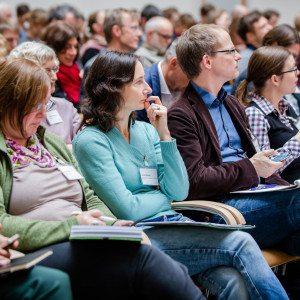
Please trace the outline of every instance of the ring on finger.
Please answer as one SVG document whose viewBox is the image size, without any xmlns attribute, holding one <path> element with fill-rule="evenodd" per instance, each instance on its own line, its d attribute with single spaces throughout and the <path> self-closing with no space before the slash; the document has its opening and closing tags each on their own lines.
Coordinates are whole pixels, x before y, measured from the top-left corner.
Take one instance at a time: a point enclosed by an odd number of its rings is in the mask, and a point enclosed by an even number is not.
<svg viewBox="0 0 300 300">
<path fill-rule="evenodd" d="M 155 109 L 160 110 L 160 106 L 156 106 L 158 107 Z"/>
<path fill-rule="evenodd" d="M 93 220 L 91 223 L 91 225 L 98 225 L 101 223 L 97 220 Z"/>
</svg>

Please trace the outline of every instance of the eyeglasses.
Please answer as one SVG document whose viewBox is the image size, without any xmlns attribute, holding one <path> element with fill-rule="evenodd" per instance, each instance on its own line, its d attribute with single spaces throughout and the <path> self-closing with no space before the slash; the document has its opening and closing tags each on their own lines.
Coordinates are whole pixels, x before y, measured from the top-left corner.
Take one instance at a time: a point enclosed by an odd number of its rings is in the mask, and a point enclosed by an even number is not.
<svg viewBox="0 0 300 300">
<path fill-rule="evenodd" d="M 46 112 L 50 110 L 55 104 L 55 103 L 50 100 L 49 100 L 47 104 L 41 104 L 41 103 L 37 105 L 36 111 L 39 111 L 43 109 L 43 107 L 46 111 Z"/>
<path fill-rule="evenodd" d="M 126 26 L 128 25 L 119 25 L 119 27 L 123 27 L 128 28 L 133 31 L 136 32 L 141 31 L 140 27 L 136 25 Z"/>
<path fill-rule="evenodd" d="M 211 54 L 220 53 L 231 53 L 234 57 L 236 53 L 236 49 L 234 48 L 232 49 L 222 50 L 212 51 Z"/>
<path fill-rule="evenodd" d="M 51 72 L 58 73 L 59 69 L 59 66 L 56 66 L 50 69 L 51 68 L 45 68 L 46 71 L 49 75 Z"/>
<path fill-rule="evenodd" d="M 155 31 L 156 33 L 164 39 L 166 40 L 170 40 L 174 37 L 172 36 L 163 34 L 157 31 Z"/>
<path fill-rule="evenodd" d="M 295 72 L 295 74 L 297 74 L 298 68 L 296 67 L 293 68 L 286 71 L 281 72 L 277 75 L 280 75 L 291 72 Z"/>
</svg>

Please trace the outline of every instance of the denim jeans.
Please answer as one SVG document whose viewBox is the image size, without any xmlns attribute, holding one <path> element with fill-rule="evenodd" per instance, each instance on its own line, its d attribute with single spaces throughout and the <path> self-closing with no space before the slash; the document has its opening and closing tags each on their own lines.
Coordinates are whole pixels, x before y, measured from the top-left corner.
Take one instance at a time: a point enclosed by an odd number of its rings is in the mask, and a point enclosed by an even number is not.
<svg viewBox="0 0 300 300">
<path fill-rule="evenodd" d="M 238 209 L 243 215 L 248 225 L 249 224 L 256 225 L 256 228 L 249 231 L 261 248 L 276 247 L 292 255 L 300 256 L 300 189 L 293 189 L 295 190 L 272 192 L 245 194 L 231 194 L 219 197 L 215 200 L 232 206 Z M 219 217 L 214 217 L 212 221 L 217 222 L 221 221 Z"/>
<path fill-rule="evenodd" d="M 169 256 L 187 266 L 190 275 L 195 277 L 200 283 L 211 291 L 219 299 L 282 299 L 288 299 L 287 294 L 265 260 L 258 245 L 248 233 L 241 231 L 228 230 L 197 227 L 182 227 L 178 226 L 158 227 L 147 226 L 143 229 L 149 237 L 153 245 L 164 251 Z"/>
</svg>

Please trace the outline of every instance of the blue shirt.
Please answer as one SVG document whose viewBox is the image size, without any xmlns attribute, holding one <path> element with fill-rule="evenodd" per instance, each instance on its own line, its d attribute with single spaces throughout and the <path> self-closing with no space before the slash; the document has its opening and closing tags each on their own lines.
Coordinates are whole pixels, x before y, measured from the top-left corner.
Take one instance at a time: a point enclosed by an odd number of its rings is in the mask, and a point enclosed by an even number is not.
<svg viewBox="0 0 300 300">
<path fill-rule="evenodd" d="M 241 140 L 239 135 L 223 102 L 227 95 L 226 91 L 222 88 L 218 94 L 217 98 L 213 95 L 207 91 L 203 89 L 191 81 L 191 83 L 197 92 L 201 97 L 205 103 L 209 111 L 215 126 L 219 140 L 221 151 L 222 159 L 224 163 L 237 161 L 241 159 L 247 157 L 243 150 Z"/>
</svg>

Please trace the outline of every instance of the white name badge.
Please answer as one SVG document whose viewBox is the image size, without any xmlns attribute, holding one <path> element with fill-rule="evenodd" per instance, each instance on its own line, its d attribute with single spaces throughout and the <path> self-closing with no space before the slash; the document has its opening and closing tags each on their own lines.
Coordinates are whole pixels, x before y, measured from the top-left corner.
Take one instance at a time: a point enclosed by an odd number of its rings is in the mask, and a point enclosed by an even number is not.
<svg viewBox="0 0 300 300">
<path fill-rule="evenodd" d="M 69 180 L 78 180 L 83 178 L 83 176 L 71 165 L 60 165 L 57 167 L 65 177 Z"/>
<path fill-rule="evenodd" d="M 52 111 L 47 111 L 46 116 L 47 120 L 50 125 L 59 124 L 57 123 L 62 123 L 63 121 L 57 110 L 50 110 Z"/>
<path fill-rule="evenodd" d="M 153 168 L 141 168 L 140 171 L 142 181 L 143 185 L 159 186 L 158 185 L 158 178 L 157 169 Z"/>
</svg>

